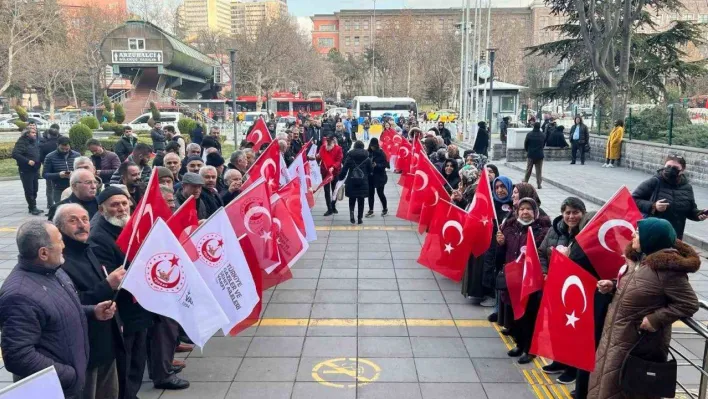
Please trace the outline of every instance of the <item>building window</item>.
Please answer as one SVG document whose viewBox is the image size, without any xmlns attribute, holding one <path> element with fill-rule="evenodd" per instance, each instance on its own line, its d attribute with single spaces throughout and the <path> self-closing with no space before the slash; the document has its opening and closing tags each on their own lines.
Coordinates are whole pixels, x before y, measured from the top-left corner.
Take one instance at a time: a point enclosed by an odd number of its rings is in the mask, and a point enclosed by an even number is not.
<svg viewBox="0 0 708 399">
<path fill-rule="evenodd" d="M 350 46 L 351 42 L 350 41 L 350 36 L 345 36 L 345 44 L 346 46 Z"/>
<path fill-rule="evenodd" d="M 500 99 L 500 112 L 508 113 L 510 112 L 514 112 L 515 101 L 515 97 L 513 96 L 501 96 Z"/>
<path fill-rule="evenodd" d="M 362 30 L 369 30 L 369 23 L 370 22 L 367 21 L 363 22 Z"/>
<path fill-rule="evenodd" d="M 343 23 L 345 32 L 346 31 L 350 30 L 349 29 L 349 25 L 347 20 L 344 20 Z"/>
<path fill-rule="evenodd" d="M 354 36 L 354 46 L 359 46 L 360 44 L 360 37 L 358 36 Z"/>
<path fill-rule="evenodd" d="M 364 36 L 363 39 L 363 45 L 368 45 L 369 43 L 369 36 Z"/>
<path fill-rule="evenodd" d="M 331 32 L 336 31 L 335 26 L 336 25 L 320 25 L 319 30 L 320 31 L 327 32 Z"/>
<path fill-rule="evenodd" d="M 702 23 L 708 23 L 708 14 L 701 14 L 699 20 Z"/>
<path fill-rule="evenodd" d="M 318 38 L 318 47 L 325 48 L 329 48 L 334 47 L 334 39 L 332 38 Z"/>
<path fill-rule="evenodd" d="M 129 38 L 129 49 L 132 50 L 145 50 L 145 39 L 143 38 Z"/>
<path fill-rule="evenodd" d="M 359 22 L 360 21 L 355 21 L 354 24 L 354 30 L 359 30 L 360 25 Z"/>
<path fill-rule="evenodd" d="M 377 20 L 376 23 L 376 30 L 381 30 L 381 21 Z"/>
<path fill-rule="evenodd" d="M 694 19 L 692 14 L 687 14 L 683 16 L 683 20 L 688 21 L 690 21 Z"/>
</svg>

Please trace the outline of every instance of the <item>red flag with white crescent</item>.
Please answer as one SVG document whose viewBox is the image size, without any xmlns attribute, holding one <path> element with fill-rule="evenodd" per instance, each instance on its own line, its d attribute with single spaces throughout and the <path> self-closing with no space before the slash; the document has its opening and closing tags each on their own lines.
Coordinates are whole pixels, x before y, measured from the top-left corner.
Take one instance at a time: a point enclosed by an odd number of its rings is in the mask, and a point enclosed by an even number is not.
<svg viewBox="0 0 708 399">
<path fill-rule="evenodd" d="M 553 248 L 550 260 L 549 272 L 545 283 L 543 295 L 536 320 L 530 353 L 591 372 L 595 369 L 595 340 L 594 295 L 598 280 L 587 271 Z"/>
<path fill-rule="evenodd" d="M 158 217 L 167 220 L 172 216 L 172 210 L 162 196 L 159 185 L 156 169 L 153 168 L 145 193 L 137 205 L 135 213 L 130 218 L 117 238 L 116 241 L 117 246 L 125 253 L 128 260 L 132 260 L 150 230 Z"/>
<path fill-rule="evenodd" d="M 412 168 L 411 173 L 413 173 L 413 181 L 411 185 L 409 206 L 406 220 L 419 222 L 421 213 L 424 206 L 438 203 L 441 198 L 450 202 L 450 196 L 446 188 L 447 182 L 432 163 L 426 156 L 421 155 L 417 160 L 417 164 Z"/>
<path fill-rule="evenodd" d="M 271 211 L 268 191 L 264 179 L 258 179 L 229 204 L 225 209 L 249 262 L 259 265 L 259 268 L 269 272 L 278 267 L 281 263 L 275 240 L 275 228 Z"/>
<path fill-rule="evenodd" d="M 297 178 L 292 180 L 287 184 L 281 187 L 279 191 L 271 197 L 271 202 L 273 201 L 273 197 L 278 196 L 283 200 L 293 219 L 293 220 L 300 231 L 304 236 L 306 233 L 304 219 L 302 213 L 301 188 L 300 179 Z"/>
<path fill-rule="evenodd" d="M 270 135 L 269 131 L 265 122 L 262 117 L 258 117 L 254 123 L 254 127 L 253 128 L 246 138 L 246 141 L 254 144 L 253 149 L 257 153 L 261 147 L 261 146 L 272 142 L 273 141 Z"/>
<path fill-rule="evenodd" d="M 465 233 L 463 228 L 466 217 L 466 212 L 448 201 L 440 200 L 436 206 L 434 217 L 417 261 L 422 265 L 445 276 L 454 281 L 459 282 L 464 274 L 474 237 Z"/>
<path fill-rule="evenodd" d="M 465 230 L 473 231 L 476 238 L 473 246 L 472 253 L 478 257 L 483 255 L 489 248 L 493 239 L 494 223 L 496 219 L 496 214 L 490 184 L 487 184 L 488 180 L 487 168 L 482 168 L 482 172 L 480 176 L 473 201 L 468 210 L 468 218 L 465 226 Z M 423 219 L 423 215 L 421 215 L 421 220 Z"/>
<path fill-rule="evenodd" d="M 280 185 L 281 169 L 280 157 L 281 157 L 279 146 L 277 141 L 273 141 L 248 170 L 245 176 L 242 191 L 246 189 L 257 180 L 261 178 L 265 179 L 269 194 L 277 191 Z"/>
<path fill-rule="evenodd" d="M 637 222 L 642 219 L 642 215 L 626 186 L 622 186 L 598 212 L 576 237 L 577 244 L 581 247 L 589 259 L 598 276 L 603 279 L 615 279 L 619 270 L 625 263 L 623 255 L 624 249 L 631 240 L 633 234 L 636 230 Z"/>
<path fill-rule="evenodd" d="M 196 201 L 193 196 L 189 196 L 189 197 L 166 222 L 171 231 L 178 239 L 192 260 L 194 261 L 198 255 L 197 251 L 189 238 L 191 234 L 199 225 L 198 215 L 196 205 Z"/>
<path fill-rule="evenodd" d="M 543 276 L 540 262 L 532 229 L 528 227 L 526 237 L 526 245 L 522 246 L 519 256 L 515 261 L 510 262 L 504 266 L 504 270 L 507 286 L 515 320 L 520 319 L 525 313 L 529 297 L 533 293 L 542 289 L 543 285 Z"/>
</svg>

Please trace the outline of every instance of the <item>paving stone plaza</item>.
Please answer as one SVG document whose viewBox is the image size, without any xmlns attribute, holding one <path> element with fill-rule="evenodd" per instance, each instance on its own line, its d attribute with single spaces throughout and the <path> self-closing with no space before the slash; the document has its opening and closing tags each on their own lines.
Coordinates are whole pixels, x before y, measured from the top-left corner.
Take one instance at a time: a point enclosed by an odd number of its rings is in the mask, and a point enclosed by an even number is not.
<svg viewBox="0 0 708 399">
<path fill-rule="evenodd" d="M 319 199 L 313 211 L 319 238 L 293 269 L 292 279 L 264 293 L 262 322 L 236 337 L 215 336 L 203 350 L 180 355 L 188 364 L 180 376 L 191 382 L 191 387 L 183 391 L 157 391 L 146 376 L 139 398 L 278 399 L 362 398 L 411 399 L 475 398 L 480 399 L 568 398 L 572 386 L 560 386 L 540 371 L 546 362 L 539 358 L 530 365 L 520 366 L 505 353 L 513 344 L 485 319 L 491 309 L 470 305 L 460 292 L 460 285 L 432 272 L 416 263 L 424 238 L 415 231 L 416 226 L 393 216 L 398 204 L 400 187 L 396 183 L 397 175 L 390 174 L 386 191 L 391 215 L 382 219 L 378 203 L 375 218 L 365 219 L 363 226 L 351 226 L 345 202 L 338 205 L 339 214 L 325 219 L 323 199 Z M 20 224 L 29 218 L 19 180 L 0 182 L 0 280 L 4 280 L 16 263 L 15 231 Z M 607 173 L 617 174 L 616 185 L 642 176 L 623 168 L 595 173 L 600 164 L 590 163 L 571 171 L 583 183 L 572 186 L 602 199 Z M 678 322 L 674 329 L 674 347 L 692 360 L 702 360 L 704 341 Z M 548 181 L 540 192 L 543 207 L 553 218 L 560 213 L 560 202 L 571 194 Z M 708 262 L 703 251 L 703 269 L 690 278 L 700 298 L 708 299 Z M 697 390 L 700 373 L 690 366 L 680 365 L 679 380 L 693 390 Z M 708 225 L 689 222 L 687 232 L 708 241 Z M 518 183 L 522 177 L 522 171 L 499 163 L 500 172 Z M 550 178 L 568 169 L 567 163 L 543 165 Z M 0 372 L 0 386 L 10 385 L 13 377 L 3 368 Z M 45 208 L 44 181 L 40 181 L 39 208 Z M 708 312 L 701 310 L 694 318 L 708 321 Z M 706 197 L 696 192 L 699 206 L 706 206 Z M 599 204 L 585 201 L 589 211 L 599 209 Z"/>
</svg>

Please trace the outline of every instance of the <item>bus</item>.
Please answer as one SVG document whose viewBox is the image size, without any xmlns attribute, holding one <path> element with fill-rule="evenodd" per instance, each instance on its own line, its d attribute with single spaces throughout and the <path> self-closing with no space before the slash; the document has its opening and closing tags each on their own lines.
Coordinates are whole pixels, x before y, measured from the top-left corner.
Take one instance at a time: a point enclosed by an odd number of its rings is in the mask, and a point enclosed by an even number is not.
<svg viewBox="0 0 708 399">
<path fill-rule="evenodd" d="M 357 96 L 352 99 L 352 116 L 358 118 L 359 124 L 362 124 L 365 118 L 370 118 L 371 122 L 380 122 L 383 117 L 390 117 L 397 119 L 401 116 L 407 118 L 411 113 L 417 116 L 417 105 L 415 99 L 407 97 L 389 97 L 367 96 Z"/>
<path fill-rule="evenodd" d="M 269 112 L 275 113 L 276 117 L 296 116 L 300 110 L 314 117 L 321 116 L 325 113 L 325 102 L 320 98 L 310 98 L 306 99 L 301 96 L 288 93 L 281 93 L 275 92 L 270 98 L 268 106 Z"/>
</svg>

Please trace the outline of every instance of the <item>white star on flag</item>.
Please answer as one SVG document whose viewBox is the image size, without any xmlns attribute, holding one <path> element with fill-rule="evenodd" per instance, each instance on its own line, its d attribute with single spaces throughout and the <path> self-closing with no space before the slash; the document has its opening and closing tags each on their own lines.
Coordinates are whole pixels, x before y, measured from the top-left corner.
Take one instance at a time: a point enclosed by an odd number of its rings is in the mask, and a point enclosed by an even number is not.
<svg viewBox="0 0 708 399">
<path fill-rule="evenodd" d="M 566 326 L 570 325 L 574 328 L 576 327 L 575 324 L 580 319 L 575 316 L 575 311 L 574 311 L 570 314 L 566 314 L 567 320 Z"/>
<path fill-rule="evenodd" d="M 446 242 L 444 251 L 448 253 L 449 254 L 453 251 L 453 247 L 448 243 L 447 244 Z"/>
<path fill-rule="evenodd" d="M 485 227 L 488 222 L 489 224 L 489 219 L 485 217 L 486 218 L 481 219 L 482 224 L 483 224 Z"/>
<path fill-rule="evenodd" d="M 270 231 L 266 231 L 259 237 L 261 238 L 265 241 L 268 241 L 272 239 L 271 233 Z"/>
</svg>

